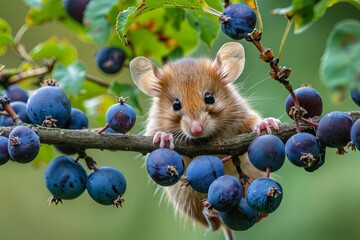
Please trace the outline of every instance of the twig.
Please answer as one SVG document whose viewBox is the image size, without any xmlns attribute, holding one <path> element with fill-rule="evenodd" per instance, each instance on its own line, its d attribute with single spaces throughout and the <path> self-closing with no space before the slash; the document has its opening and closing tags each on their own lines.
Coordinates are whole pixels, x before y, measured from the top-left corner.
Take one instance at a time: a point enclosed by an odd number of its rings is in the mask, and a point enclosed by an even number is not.
<svg viewBox="0 0 360 240">
<path fill-rule="evenodd" d="M 37 132 L 40 138 L 40 141 L 45 144 L 59 144 L 73 147 L 80 150 L 91 149 L 101 149 L 139 152 L 145 154 L 150 152 L 158 148 L 158 145 L 154 145 L 152 142 L 152 137 L 124 134 L 114 134 L 106 133 L 98 134 L 95 129 L 81 130 L 71 130 L 55 128 L 49 128 L 38 126 L 36 126 Z M 213 155 L 217 154 L 230 155 L 241 155 L 247 152 L 248 146 L 257 136 L 255 133 L 247 133 L 224 139 L 214 139 L 206 143 L 185 142 L 181 141 L 175 145 L 175 150 L 181 154 L 192 157 L 204 154 L 209 154 Z M 284 142 L 289 138 L 296 133 L 296 128 L 294 123 L 284 123 L 279 126 L 279 131 L 275 132 L 274 134 L 280 137 Z M 314 127 L 300 122 L 299 125 L 302 131 L 314 133 Z M 13 127 L 0 127 L 0 133 L 4 136 L 8 136 Z M 360 118 L 360 111 L 358 112 L 349 112 L 350 116 L 355 120 Z M 314 122 L 318 122 L 320 118 L 316 117 L 312 119 Z"/>
</svg>

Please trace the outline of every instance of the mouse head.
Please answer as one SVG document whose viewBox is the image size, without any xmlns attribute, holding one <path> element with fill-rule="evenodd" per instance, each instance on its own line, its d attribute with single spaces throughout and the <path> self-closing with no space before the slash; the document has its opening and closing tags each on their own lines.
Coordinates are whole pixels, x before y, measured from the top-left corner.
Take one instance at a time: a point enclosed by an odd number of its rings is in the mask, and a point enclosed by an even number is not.
<svg viewBox="0 0 360 240">
<path fill-rule="evenodd" d="M 224 131 L 226 132 L 229 126 L 234 124 L 241 117 L 243 106 L 247 105 L 237 92 L 232 82 L 237 79 L 243 70 L 245 61 L 244 54 L 244 49 L 240 43 L 230 42 L 223 45 L 218 52 L 214 61 L 207 58 L 194 59 L 192 58 L 185 58 L 165 64 L 162 68 L 157 67 L 153 62 L 144 57 L 137 57 L 130 62 L 130 67 L 131 75 L 135 83 L 142 92 L 154 98 L 153 106 L 154 112 L 150 112 L 150 118 L 156 119 L 157 123 L 165 127 L 160 131 L 165 131 L 188 138 L 203 138 L 213 136 L 217 137 L 219 132 Z"/>
</svg>

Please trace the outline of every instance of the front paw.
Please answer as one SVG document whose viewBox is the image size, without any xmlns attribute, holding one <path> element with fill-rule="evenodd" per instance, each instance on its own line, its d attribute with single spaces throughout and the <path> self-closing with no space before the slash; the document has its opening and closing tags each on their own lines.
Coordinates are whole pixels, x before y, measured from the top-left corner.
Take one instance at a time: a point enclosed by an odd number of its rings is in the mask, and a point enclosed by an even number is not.
<svg viewBox="0 0 360 240">
<path fill-rule="evenodd" d="M 169 142 L 169 147 L 170 149 L 174 149 L 174 139 L 172 133 L 168 133 L 160 131 L 159 131 L 157 132 L 156 132 L 153 138 L 153 144 L 160 142 L 159 147 L 164 149 L 166 141 L 167 142 Z"/>
<path fill-rule="evenodd" d="M 271 117 L 263 119 L 260 123 L 259 123 L 256 125 L 254 130 L 256 131 L 257 135 L 260 135 L 261 132 L 265 130 L 267 131 L 267 133 L 271 134 L 272 132 L 271 128 L 276 129 L 274 130 L 279 130 L 279 125 L 281 122 L 280 120 L 272 117 Z"/>
</svg>

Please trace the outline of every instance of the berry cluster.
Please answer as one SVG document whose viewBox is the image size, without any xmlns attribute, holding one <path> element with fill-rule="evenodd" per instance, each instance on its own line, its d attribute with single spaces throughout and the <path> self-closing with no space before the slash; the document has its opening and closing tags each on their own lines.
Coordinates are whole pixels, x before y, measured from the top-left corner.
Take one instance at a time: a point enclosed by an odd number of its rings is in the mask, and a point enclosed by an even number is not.
<svg viewBox="0 0 360 240">
<path fill-rule="evenodd" d="M 28 96 L 26 91 L 16 85 L 12 85 L 6 88 L 2 93 L 11 97 L 4 96 L 0 98 L 4 113 L 0 118 L 0 122 L 1 126 L 15 126 L 10 133 L 8 138 L 0 135 L 0 164 L 4 164 L 10 160 L 22 163 L 29 163 L 35 159 L 40 149 L 40 139 L 36 132 L 36 125 L 40 125 L 51 128 L 56 127 L 68 129 L 84 129 L 88 128 L 88 118 L 82 110 L 72 107 L 69 98 L 54 79 L 50 79 L 43 82 L 41 87 L 35 91 L 32 95 Z M 104 205 L 110 205 L 121 206 L 123 201 L 122 197 L 126 189 L 126 181 L 122 172 L 110 166 L 97 167 L 96 162 L 86 154 L 84 150 L 59 144 L 54 144 L 55 148 L 64 154 L 53 159 L 48 164 L 44 174 L 45 184 L 47 188 L 52 195 L 50 202 L 60 203 L 64 199 L 74 199 L 80 196 L 86 189 L 90 196 L 97 202 Z M 135 112 L 131 106 L 125 103 L 127 98 L 118 98 L 118 103 L 110 106 L 105 116 L 107 124 L 103 129 L 98 131 L 99 134 L 108 129 L 116 133 L 127 133 L 134 126 L 136 118 Z M 86 164 L 93 172 L 88 175 L 86 171 L 79 161 L 82 157 Z M 78 154 L 78 158 L 74 159 L 68 155 Z M 31 124 L 29 128 L 27 123 Z"/>
</svg>

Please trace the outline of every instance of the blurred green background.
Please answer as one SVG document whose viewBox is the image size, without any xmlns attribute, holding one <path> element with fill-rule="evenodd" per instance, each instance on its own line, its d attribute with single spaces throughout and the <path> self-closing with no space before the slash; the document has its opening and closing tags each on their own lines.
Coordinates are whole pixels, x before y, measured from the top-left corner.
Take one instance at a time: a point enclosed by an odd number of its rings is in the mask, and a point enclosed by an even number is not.
<svg viewBox="0 0 360 240">
<path fill-rule="evenodd" d="M 92 240 L 102 239 L 106 240 L 119 239 L 147 240 L 158 239 L 206 239 L 210 240 L 223 239 L 222 232 L 208 232 L 176 217 L 171 206 L 164 201 L 160 205 L 161 193 L 154 194 L 157 186 L 148 180 L 146 170 L 143 166 L 144 159 L 137 153 L 91 150 L 87 153 L 95 158 L 99 165 L 109 165 L 117 167 L 126 175 L 128 184 L 124 206 L 118 209 L 97 204 L 85 193 L 79 198 L 57 206 L 46 204 L 49 194 L 44 184 L 43 177 L 45 166 L 22 165 L 11 162 L 0 167 L 0 239 L 19 239 L 36 240 L 40 239 L 67 240 L 83 239 Z M 343 156 L 337 156 L 334 149 L 328 149 L 325 165 L 314 173 L 309 173 L 286 162 L 283 168 L 278 171 L 276 177 L 284 188 L 284 199 L 279 209 L 268 218 L 247 231 L 236 233 L 238 239 L 290 239 L 295 240 L 306 239 L 310 240 L 323 239 L 331 240 L 340 239 L 360 239 L 360 153 L 350 152 Z M 280 63 L 293 69 L 290 79 L 295 89 L 304 83 L 310 84 L 319 91 L 324 102 L 324 113 L 336 110 L 345 111 L 360 110 L 350 99 L 340 105 L 334 105 L 329 98 L 329 94 L 319 81 L 318 70 L 321 56 L 324 50 L 327 36 L 336 22 L 346 18 L 360 19 L 359 11 L 350 5 L 343 3 L 330 8 L 324 17 L 313 25 L 309 30 L 300 35 L 289 34 Z M 252 99 L 253 106 L 265 117 L 271 116 L 279 118 L 284 122 L 290 121 L 284 110 L 284 101 L 288 93 L 280 84 L 268 78 L 269 66 L 258 59 L 258 51 L 249 43 L 244 42 L 247 60 L 245 70 L 238 83 L 242 82 L 242 94 Z M 80 59 L 84 61 L 91 73 L 106 80 L 130 81 L 127 70 L 110 78 L 97 71 L 93 57 L 96 46 L 78 41 L 75 35 L 59 23 L 54 22 L 33 28 L 27 32 L 22 41 L 28 50 L 32 48 L 39 42 L 43 41 L 54 35 L 68 39 L 77 46 Z M 286 22 L 283 17 L 271 15 L 271 9 L 289 6 L 291 1 L 259 1 L 264 24 L 263 45 L 272 48 L 277 54 Z M 0 16 L 8 21 L 15 33 L 23 24 L 27 8 L 21 0 L 1 1 Z M 202 44 L 193 55 L 214 55 L 221 44 L 231 39 L 221 35 L 214 44 L 211 53 Z M 10 48 L 6 55 L 0 57 L 0 62 L 8 67 L 16 67 L 21 62 Z M 135 133 L 140 130 L 144 119 L 140 117 Z"/>
</svg>

